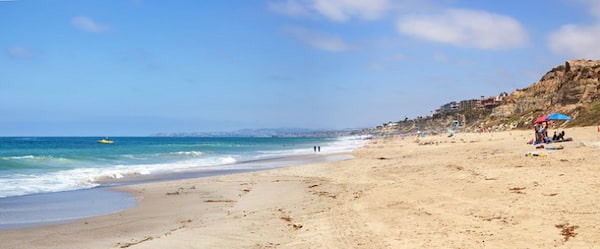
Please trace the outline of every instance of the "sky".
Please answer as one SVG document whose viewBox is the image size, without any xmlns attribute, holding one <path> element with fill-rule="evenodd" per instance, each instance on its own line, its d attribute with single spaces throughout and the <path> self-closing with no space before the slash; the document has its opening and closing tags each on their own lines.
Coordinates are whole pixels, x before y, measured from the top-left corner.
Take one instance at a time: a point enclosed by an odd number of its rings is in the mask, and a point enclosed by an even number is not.
<svg viewBox="0 0 600 249">
<path fill-rule="evenodd" d="M 570 59 L 600 59 L 600 1 L 586 0 L 256 0 L 199 1 L 193 0 L 0 0 L 0 136 L 143 136 L 160 132 L 230 131 L 245 128 L 285 128 L 332 129 L 373 127 L 385 122 L 431 115 L 433 110 L 448 102 L 491 96 L 529 86 L 539 80 L 546 72 Z"/>
</svg>

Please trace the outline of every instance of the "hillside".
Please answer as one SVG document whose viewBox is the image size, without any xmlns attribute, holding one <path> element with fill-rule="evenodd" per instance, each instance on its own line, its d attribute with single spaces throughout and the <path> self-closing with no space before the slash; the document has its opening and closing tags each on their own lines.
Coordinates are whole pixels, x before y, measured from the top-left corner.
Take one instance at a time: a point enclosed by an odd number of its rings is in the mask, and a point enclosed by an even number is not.
<svg viewBox="0 0 600 249">
<path fill-rule="evenodd" d="M 468 131 L 479 131 L 483 129 L 492 130 L 506 130 L 518 128 L 524 129 L 532 127 L 532 122 L 539 116 L 553 112 L 560 112 L 571 116 L 574 120 L 566 122 L 557 122 L 553 125 L 560 127 L 566 127 L 596 125 L 600 120 L 600 61 L 582 60 L 569 60 L 562 65 L 556 66 L 548 72 L 537 82 L 526 88 L 516 90 L 503 99 L 502 103 L 493 109 L 478 108 L 422 118 L 391 123 L 379 127 L 373 130 L 374 132 L 393 133 L 405 133 L 414 132 L 418 129 L 426 131 L 442 132 L 452 127 L 455 120 L 459 121 L 463 130 Z"/>
</svg>

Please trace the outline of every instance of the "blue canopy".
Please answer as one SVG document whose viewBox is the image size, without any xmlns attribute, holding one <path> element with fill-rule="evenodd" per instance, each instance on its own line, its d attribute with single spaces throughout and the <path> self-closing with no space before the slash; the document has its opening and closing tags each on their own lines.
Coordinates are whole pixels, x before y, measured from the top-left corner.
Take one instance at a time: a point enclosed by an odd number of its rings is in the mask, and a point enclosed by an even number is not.
<svg viewBox="0 0 600 249">
<path fill-rule="evenodd" d="M 546 120 L 572 120 L 572 118 L 564 114 L 560 113 L 552 113 L 546 117 Z"/>
</svg>

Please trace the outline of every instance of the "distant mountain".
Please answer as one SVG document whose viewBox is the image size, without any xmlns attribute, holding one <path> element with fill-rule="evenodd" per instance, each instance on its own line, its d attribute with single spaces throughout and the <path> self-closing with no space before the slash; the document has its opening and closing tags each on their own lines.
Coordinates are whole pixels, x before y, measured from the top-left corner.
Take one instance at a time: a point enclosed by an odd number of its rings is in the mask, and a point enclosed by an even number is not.
<svg viewBox="0 0 600 249">
<path fill-rule="evenodd" d="M 526 88 L 516 90 L 503 99 L 499 105 L 490 109 L 476 108 L 452 112 L 409 120 L 387 123 L 370 131 L 374 133 L 407 133 L 419 130 L 444 132 L 449 128 L 453 128 L 457 122 L 461 129 L 468 131 L 495 130 L 506 130 L 518 128 L 531 128 L 534 120 L 541 115 L 558 112 L 571 116 L 573 120 L 566 122 L 555 122 L 554 127 L 566 127 L 596 125 L 600 123 L 600 61 L 584 60 L 569 60 L 562 65 L 558 65 L 545 74 L 539 81 Z"/>
<path fill-rule="evenodd" d="M 331 130 L 320 130 L 296 128 L 264 128 L 262 129 L 243 129 L 235 131 L 219 132 L 164 132 L 151 135 L 151 136 L 162 137 L 326 137 L 352 135 L 357 129 Z"/>
</svg>

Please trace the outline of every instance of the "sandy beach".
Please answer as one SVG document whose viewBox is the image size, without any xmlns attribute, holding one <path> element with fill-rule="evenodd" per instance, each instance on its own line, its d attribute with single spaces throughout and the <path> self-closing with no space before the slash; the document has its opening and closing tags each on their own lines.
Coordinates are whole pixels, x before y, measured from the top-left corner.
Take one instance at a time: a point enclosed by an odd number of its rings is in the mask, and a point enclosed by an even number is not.
<svg viewBox="0 0 600 249">
<path fill-rule="evenodd" d="M 566 137 L 572 137 L 575 141 L 544 145 L 547 147 L 563 147 L 559 150 L 538 149 L 525 143 L 532 137 L 531 130 L 494 133 L 468 134 L 457 133 L 453 138 L 442 135 L 422 137 L 398 137 L 374 139 L 367 146 L 352 153 L 353 159 L 247 173 L 133 185 L 118 190 L 134 193 L 138 198 L 138 206 L 115 214 L 79 220 L 73 223 L 26 229 L 0 231 L 0 248 L 255 248 L 600 248 L 600 134 L 595 127 L 566 129 Z M 529 152 L 537 152 L 543 156 L 524 156 Z"/>
</svg>

